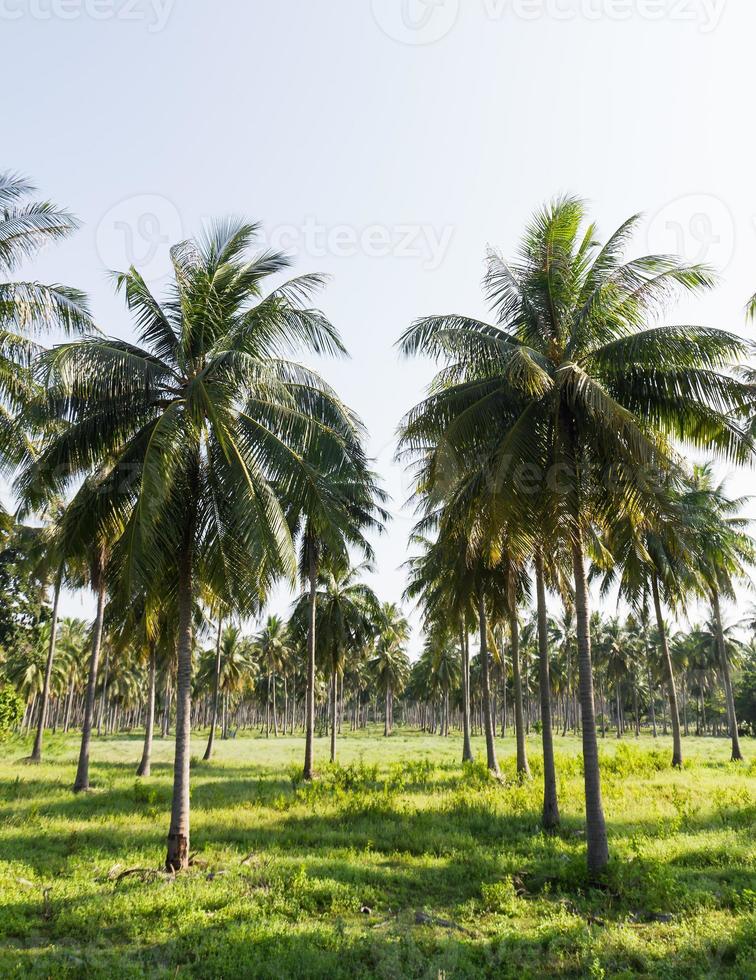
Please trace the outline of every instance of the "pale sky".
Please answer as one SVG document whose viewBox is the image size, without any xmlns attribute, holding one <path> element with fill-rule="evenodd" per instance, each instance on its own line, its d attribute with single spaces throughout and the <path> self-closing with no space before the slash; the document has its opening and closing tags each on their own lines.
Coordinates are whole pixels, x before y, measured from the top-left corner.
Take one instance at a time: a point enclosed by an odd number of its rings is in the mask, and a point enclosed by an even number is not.
<svg viewBox="0 0 756 980">
<path fill-rule="evenodd" d="M 215 0 L 0 0 L 3 145 L 0 166 L 31 176 L 44 195 L 76 212 L 84 226 L 72 240 L 47 250 L 33 266 L 34 277 L 78 286 L 89 292 L 97 320 L 104 331 L 129 337 L 130 319 L 111 289 L 105 270 L 137 264 L 158 291 L 169 245 L 198 231 L 206 218 L 236 214 L 263 222 L 268 240 L 294 255 L 296 272 L 323 271 L 333 277 L 320 303 L 345 338 L 352 360 L 321 365 L 326 377 L 361 415 L 370 430 L 372 454 L 395 503 L 396 519 L 377 546 L 379 573 L 372 582 L 383 599 L 400 599 L 411 514 L 400 511 L 409 487 L 393 460 L 395 429 L 402 414 L 420 398 L 431 373 L 428 364 L 401 362 L 392 347 L 401 331 L 418 315 L 452 311 L 484 316 L 480 285 L 487 244 L 511 255 L 530 212 L 559 192 L 577 193 L 588 199 L 604 236 L 637 210 L 649 216 L 636 250 L 673 251 L 717 265 L 724 278 L 716 293 L 670 315 L 670 322 L 697 322 L 744 331 L 743 306 L 756 287 L 756 193 L 752 105 L 756 82 L 756 5 L 746 0 Z M 89 614 L 88 598 L 68 596 L 66 614 Z M 740 473 L 732 488 L 749 493 L 753 477 Z"/>
</svg>

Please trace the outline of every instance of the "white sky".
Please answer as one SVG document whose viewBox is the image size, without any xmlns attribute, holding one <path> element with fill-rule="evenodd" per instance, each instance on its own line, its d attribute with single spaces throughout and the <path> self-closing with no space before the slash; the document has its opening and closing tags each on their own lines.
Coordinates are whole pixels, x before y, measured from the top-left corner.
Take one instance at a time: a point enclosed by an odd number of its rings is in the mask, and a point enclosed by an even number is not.
<svg viewBox="0 0 756 980">
<path fill-rule="evenodd" d="M 0 0 L 3 149 L 0 166 L 32 177 L 44 195 L 72 209 L 85 224 L 73 240 L 44 252 L 33 275 L 86 288 L 103 330 L 128 337 L 130 320 L 106 279 L 106 269 L 138 264 L 153 283 L 166 271 L 166 246 L 197 231 L 207 217 L 237 214 L 263 221 L 269 240 L 296 254 L 296 271 L 324 271 L 334 276 L 320 304 L 344 336 L 353 359 L 324 365 L 323 372 L 367 422 L 378 467 L 395 501 L 396 519 L 378 546 L 379 572 L 374 584 L 384 599 L 400 598 L 411 516 L 398 510 L 409 489 L 393 459 L 395 429 L 401 415 L 419 399 L 431 373 L 427 364 L 399 362 L 392 344 L 416 315 L 452 311 L 484 316 L 480 286 L 486 245 L 511 253 L 530 213 L 545 200 L 565 190 L 586 196 L 605 235 L 636 210 L 649 215 L 637 250 L 674 251 L 718 265 L 724 280 L 716 293 L 669 318 L 744 330 L 743 306 L 756 287 L 756 189 L 752 116 L 756 6 L 746 0 L 216 0 Z M 89 614 L 88 598 L 69 596 L 66 613 Z M 751 474 L 738 475 L 732 489 L 750 492 Z"/>
</svg>

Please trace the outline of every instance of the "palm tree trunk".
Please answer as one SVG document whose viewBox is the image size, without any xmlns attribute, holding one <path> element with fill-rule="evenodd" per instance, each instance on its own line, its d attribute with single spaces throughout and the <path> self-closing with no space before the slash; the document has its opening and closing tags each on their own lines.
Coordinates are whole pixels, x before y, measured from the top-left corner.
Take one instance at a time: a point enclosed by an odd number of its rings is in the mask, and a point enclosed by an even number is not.
<svg viewBox="0 0 756 980">
<path fill-rule="evenodd" d="M 266 709 L 266 720 L 265 724 L 266 738 L 269 738 L 270 734 L 270 708 L 271 686 L 271 675 L 268 671 L 267 678 Z"/>
<path fill-rule="evenodd" d="M 527 758 L 525 735 L 525 725 L 523 709 L 523 694 L 520 664 L 519 625 L 516 609 L 510 614 L 511 647 L 515 703 L 516 765 L 518 775 L 524 778 L 530 778 L 530 770 Z"/>
<path fill-rule="evenodd" d="M 211 722 L 207 745 L 203 757 L 204 762 L 210 760 L 214 745 L 215 731 L 217 726 L 219 703 L 219 690 L 221 666 L 222 628 L 223 616 L 219 614 L 216 644 L 216 653 L 214 669 L 212 705 L 211 716 Z"/>
<path fill-rule="evenodd" d="M 142 759 L 137 770 L 137 777 L 149 777 L 151 772 L 151 758 L 154 724 L 156 681 L 156 645 L 154 641 L 150 641 L 149 686 L 147 704 L 147 714 L 145 724 L 145 735 Z"/>
<path fill-rule="evenodd" d="M 671 723 L 673 736 L 673 753 L 672 766 L 678 768 L 682 767 L 682 754 L 681 735 L 677 695 L 673 669 L 662 611 L 658 579 L 654 573 L 652 577 L 652 591 L 659 635 L 662 649 L 662 657 L 667 677 Z"/>
<path fill-rule="evenodd" d="M 460 631 L 460 645 L 462 660 L 462 685 L 463 703 L 462 707 L 463 721 L 463 762 L 472 762 L 474 758 L 471 746 L 470 731 L 470 696 L 469 685 L 470 681 L 469 664 L 469 649 L 465 626 L 463 624 Z"/>
<path fill-rule="evenodd" d="M 109 663 L 110 651 L 108 647 L 106 651 L 103 678 L 103 684 L 99 704 L 97 727 L 97 736 L 101 736 L 106 703 L 109 674 Z M 107 720 L 105 726 L 107 732 Z"/>
<path fill-rule="evenodd" d="M 272 709 L 273 723 L 274 737 L 278 738 L 277 708 L 276 705 L 276 676 L 274 671 L 272 674 Z"/>
<path fill-rule="evenodd" d="M 61 584 L 61 574 L 60 571 L 55 581 L 51 625 L 51 629 L 43 688 L 41 708 L 34 745 L 30 759 L 31 762 L 37 763 L 41 762 L 43 732 L 46 720 L 53 664 L 55 653 L 57 629 L 59 599 Z"/>
<path fill-rule="evenodd" d="M 191 683 L 192 655 L 193 556 L 191 540 L 193 528 L 191 522 L 187 529 L 187 537 L 178 567 L 178 611 L 176 721 L 173 795 L 166 861 L 166 871 L 175 871 L 187 869 L 189 862 L 190 822 Z"/>
<path fill-rule="evenodd" d="M 331 687 L 331 727 L 330 750 L 330 760 L 333 764 L 336 760 L 336 743 L 337 713 L 337 674 L 334 666 Z"/>
<path fill-rule="evenodd" d="M 69 685 L 65 708 L 64 717 L 63 732 L 68 733 L 69 729 L 71 712 L 74 696 L 74 672 L 72 668 L 69 680 Z"/>
<path fill-rule="evenodd" d="M 647 675 L 649 690 L 650 709 L 652 725 L 653 739 L 657 738 L 657 727 L 656 720 L 655 701 L 650 668 L 647 664 Z"/>
<path fill-rule="evenodd" d="M 586 812 L 587 858 L 589 875 L 594 876 L 599 875 L 607 865 L 609 857 L 605 821 L 603 810 L 595 717 L 591 647 L 589 601 L 582 533 L 579 527 L 574 530 L 572 545 L 575 588 L 575 605 L 577 625 L 577 640 L 580 702 L 582 715 L 582 734 Z"/>
<path fill-rule="evenodd" d="M 721 610 L 718 592 L 714 591 L 712 595 L 712 606 L 718 652 L 723 676 L 732 746 L 731 761 L 744 761 L 740 746 L 737 720 L 730 671 L 729 660 L 727 655 L 721 618 Z"/>
<path fill-rule="evenodd" d="M 560 818 L 558 804 L 553 743 L 550 674 L 546 597 L 542 556 L 538 552 L 535 558 L 539 659 L 539 676 L 544 772 L 544 798 L 542 822 L 545 829 L 550 830 L 559 826 Z"/>
<path fill-rule="evenodd" d="M 384 732 L 384 737 L 389 737 L 390 733 L 390 685 L 387 680 L 385 694 L 385 709 Z"/>
<path fill-rule="evenodd" d="M 89 671 L 85 701 L 81 744 L 76 777 L 73 789 L 75 793 L 89 790 L 89 755 L 95 706 L 95 697 L 102 638 L 105 601 L 105 592 L 104 569 L 100 567 L 97 579 L 97 609 L 93 629 L 92 646 L 89 665 Z"/>
<path fill-rule="evenodd" d="M 309 598 L 309 616 L 307 640 L 307 672 L 305 698 L 305 755 L 303 776 L 305 780 L 312 780 L 314 773 L 314 735 L 315 713 L 315 663 L 316 619 L 317 567 L 314 545 L 311 543 L 309 558 L 308 576 L 310 593 Z"/>
<path fill-rule="evenodd" d="M 484 597 L 479 598 L 480 650 L 481 663 L 483 714 L 487 753 L 487 764 L 489 771 L 495 775 L 500 777 L 500 770 L 497 758 L 491 711 L 491 701 L 489 677 L 489 662 L 487 643 L 487 621 Z"/>
</svg>

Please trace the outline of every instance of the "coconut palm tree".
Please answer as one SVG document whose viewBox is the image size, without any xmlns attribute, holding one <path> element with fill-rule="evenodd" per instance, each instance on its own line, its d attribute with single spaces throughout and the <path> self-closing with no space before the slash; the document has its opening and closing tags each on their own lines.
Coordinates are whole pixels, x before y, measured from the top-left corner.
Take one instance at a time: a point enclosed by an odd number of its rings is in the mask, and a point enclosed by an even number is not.
<svg viewBox="0 0 756 980">
<path fill-rule="evenodd" d="M 300 535 L 299 571 L 302 585 L 308 596 L 308 610 L 306 634 L 307 668 L 305 691 L 305 753 L 303 776 L 306 781 L 314 777 L 314 742 L 317 627 L 316 606 L 319 571 L 324 562 L 333 569 L 338 566 L 347 571 L 350 563 L 350 549 L 359 553 L 365 561 L 372 562 L 374 555 L 373 548 L 366 536 L 368 532 L 379 533 L 383 531 L 388 515 L 383 506 L 387 498 L 369 467 L 362 446 L 365 432 L 358 418 L 352 416 L 356 438 L 348 445 L 349 461 L 325 473 L 314 464 L 311 478 L 304 481 L 293 498 L 296 504 L 290 515 L 293 534 Z M 319 472 L 319 479 L 313 478 Z"/>
<path fill-rule="evenodd" d="M 340 562 L 334 569 L 322 568 L 319 576 L 315 606 L 316 628 L 316 658 L 330 677 L 331 720 L 330 758 L 333 763 L 336 757 L 336 738 L 338 723 L 338 679 L 343 674 L 348 654 L 361 655 L 374 638 L 381 620 L 380 604 L 373 590 L 359 579 L 368 566 L 360 565 L 346 569 Z M 306 635 L 310 617 L 310 592 L 300 596 L 292 615 L 294 634 Z"/>
<path fill-rule="evenodd" d="M 537 548 L 534 557 L 534 570 L 535 574 L 539 685 L 541 718 L 541 731 L 544 766 L 544 800 L 542 814 L 542 822 L 544 829 L 548 831 L 556 829 L 560 823 L 553 739 L 551 692 L 550 633 L 546 600 L 546 567 L 543 548 Z"/>
<path fill-rule="evenodd" d="M 429 316 L 414 323 L 399 340 L 402 352 L 439 358 L 445 363 L 428 396 L 404 420 L 400 448 L 421 462 L 423 488 L 441 506 L 461 480 L 476 482 L 489 499 L 489 511 L 526 527 L 533 497 L 549 492 L 549 523 L 539 530 L 561 537 L 571 557 L 576 616 L 589 872 L 598 875 L 609 861 L 596 737 L 586 545 L 595 528 L 618 514 L 640 509 L 655 514 L 662 509 L 653 474 L 678 465 L 671 439 L 714 448 L 734 459 L 746 459 L 752 449 L 733 413 L 745 400 L 745 386 L 726 370 L 747 352 L 744 340 L 725 332 L 697 327 L 658 326 L 659 315 L 678 291 L 696 293 L 712 285 L 713 277 L 705 267 L 685 265 L 670 256 L 647 256 L 625 262 L 624 253 L 639 220 L 632 217 L 602 246 L 580 200 L 562 197 L 536 214 L 525 232 L 516 262 L 508 263 L 496 253 L 489 254 L 485 288 L 496 322 L 488 323 L 458 315 Z"/>
<path fill-rule="evenodd" d="M 18 425 L 18 413 L 29 406 L 36 394 L 32 373 L 33 360 L 40 350 L 38 336 L 55 328 L 67 333 L 92 330 L 92 322 L 84 294 L 77 290 L 59 285 L 47 285 L 31 280 L 24 281 L 12 279 L 15 272 L 49 243 L 67 238 L 80 224 L 71 214 L 46 201 L 29 200 L 37 189 L 24 178 L 5 171 L 0 176 L 0 465 L 11 468 L 23 458 L 29 448 L 24 426 Z"/>
<path fill-rule="evenodd" d="M 440 536 L 433 542 L 419 532 L 413 536 L 413 542 L 422 549 L 422 553 L 409 559 L 406 565 L 409 577 L 405 598 L 416 601 L 421 608 L 426 632 L 444 626 L 449 633 L 458 633 L 461 656 L 463 740 L 462 762 L 472 762 L 474 758 L 471 743 L 469 630 L 474 627 L 477 617 L 472 591 L 473 575 L 466 558 L 467 548 L 463 541 L 448 534 Z"/>
<path fill-rule="evenodd" d="M 113 579 L 127 589 L 159 583 L 177 609 L 178 680 L 173 802 L 166 866 L 174 871 L 188 866 L 191 665 L 193 605 L 205 584 L 245 609 L 259 596 L 250 595 L 251 582 L 269 582 L 276 574 L 296 575 L 296 556 L 282 495 L 296 492 L 313 470 L 304 460 L 317 459 L 325 471 L 348 463 L 355 434 L 353 417 L 318 375 L 288 358 L 293 349 L 322 353 L 344 353 L 338 335 L 322 314 L 306 305 L 323 278 L 306 275 L 265 293 L 265 280 L 287 268 L 288 260 L 276 252 L 250 256 L 258 226 L 231 219 L 211 226 L 201 237 L 172 248 L 173 278 L 161 305 L 135 268 L 114 276 L 136 321 L 137 343 L 93 336 L 55 348 L 41 359 L 41 376 L 47 387 L 46 416 L 61 423 L 49 434 L 38 459 L 21 482 L 26 490 L 39 482 L 47 492 L 62 491 L 82 474 L 90 474 L 88 536 L 105 527 L 113 547 Z M 250 565 L 258 570 L 254 577 L 245 574 Z"/>
<path fill-rule="evenodd" d="M 746 530 L 750 522 L 740 514 L 746 502 L 745 498 L 729 498 L 724 483 L 716 483 L 711 465 L 695 467 L 687 491 L 681 496 L 684 521 L 690 532 L 698 578 L 699 591 L 710 603 L 725 694 L 732 747 L 732 761 L 743 761 L 739 737 L 726 635 L 722 620 L 721 598 L 734 598 L 736 583 L 741 582 L 750 583 L 746 567 L 756 565 L 756 544 Z"/>
<path fill-rule="evenodd" d="M 262 629 L 255 638 L 254 649 L 256 658 L 267 678 L 266 719 L 266 736 L 270 735 L 271 682 L 272 684 L 272 708 L 274 735 L 278 737 L 278 727 L 275 688 L 275 676 L 284 666 L 291 654 L 292 648 L 287 625 L 279 615 L 271 615 L 267 619 Z"/>
<path fill-rule="evenodd" d="M 377 622 L 377 634 L 370 663 L 371 670 L 378 683 L 379 690 L 383 693 L 385 705 L 384 737 L 392 735 L 394 696 L 400 694 L 406 685 L 409 674 L 409 659 L 406 652 L 406 647 L 410 634 L 409 624 L 402 611 L 396 603 L 383 603 L 380 608 L 380 616 Z"/>
</svg>

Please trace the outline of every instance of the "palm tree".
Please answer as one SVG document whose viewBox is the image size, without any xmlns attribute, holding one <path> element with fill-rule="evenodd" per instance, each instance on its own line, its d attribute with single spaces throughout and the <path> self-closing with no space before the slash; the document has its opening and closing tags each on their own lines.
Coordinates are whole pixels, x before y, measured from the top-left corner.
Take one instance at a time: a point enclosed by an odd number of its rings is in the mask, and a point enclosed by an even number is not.
<svg viewBox="0 0 756 980">
<path fill-rule="evenodd" d="M 645 610 L 650 596 L 655 614 L 663 670 L 667 688 L 673 739 L 672 767 L 681 767 L 683 762 L 680 719 L 677 690 L 667 628 L 664 618 L 663 604 L 673 609 L 683 607 L 686 597 L 694 587 L 698 569 L 696 549 L 684 511 L 684 502 L 680 495 L 684 474 L 671 474 L 663 488 L 663 513 L 654 517 L 644 514 L 625 513 L 613 521 L 606 534 L 599 564 L 606 569 L 602 587 L 605 593 L 618 582 L 620 593 L 636 611 Z"/>
<path fill-rule="evenodd" d="M 544 800 L 542 814 L 542 825 L 547 831 L 554 830 L 560 823 L 553 741 L 551 694 L 551 676 L 548 614 L 546 602 L 546 573 L 542 549 L 537 549 L 534 558 L 536 589 L 536 604 L 539 682 L 541 717 L 541 731 L 544 765 Z"/>
<path fill-rule="evenodd" d="M 269 713 L 271 698 L 271 680 L 272 682 L 272 707 L 274 735 L 278 737 L 278 728 L 275 691 L 275 676 L 283 667 L 291 654 L 291 647 L 287 625 L 280 616 L 270 615 L 263 628 L 256 637 L 254 647 L 256 657 L 267 677 L 266 722 L 266 736 L 270 735 L 270 724 Z"/>
<path fill-rule="evenodd" d="M 462 665 L 463 762 L 472 762 L 474 758 L 471 745 L 469 632 L 478 618 L 472 593 L 473 575 L 467 559 L 467 548 L 464 541 L 449 534 L 440 535 L 434 543 L 420 533 L 416 533 L 412 540 L 422 548 L 422 553 L 409 559 L 406 564 L 409 574 L 409 581 L 405 594 L 406 598 L 417 601 L 422 608 L 424 625 L 427 631 L 444 627 L 449 633 L 458 631 Z"/>
<path fill-rule="evenodd" d="M 89 658 L 80 750 L 73 792 L 89 792 L 89 764 L 92 729 L 94 724 L 95 704 L 100 658 L 103 642 L 103 632 L 107 592 L 107 567 L 109 555 L 104 535 L 96 531 L 88 554 L 79 553 L 87 565 L 87 580 L 96 597 L 96 612 L 91 631 L 91 650 Z M 64 540 L 70 523 L 74 521 L 83 498 L 92 490 L 86 482 L 82 489 L 67 509 L 63 518 Z M 63 551 L 76 555 L 75 548 L 63 544 Z"/>
<path fill-rule="evenodd" d="M 45 606 L 52 586 L 52 601 L 49 621 L 45 621 L 43 628 L 47 650 L 47 654 L 42 686 L 39 692 L 39 710 L 37 718 L 36 732 L 32 753 L 25 761 L 39 764 L 42 758 L 42 744 L 44 729 L 47 723 L 48 707 L 52 684 L 57 634 L 59 600 L 64 571 L 64 564 L 59 553 L 57 527 L 61 511 L 59 502 L 55 502 L 50 509 L 51 521 L 38 527 L 28 526 L 9 519 L 7 547 L 16 554 L 16 565 L 21 574 L 34 584 L 39 593 L 41 607 Z"/>
<path fill-rule="evenodd" d="M 317 466 L 313 466 L 309 480 L 304 481 L 295 498 L 297 505 L 290 516 L 294 534 L 300 533 L 300 579 L 308 597 L 306 636 L 307 668 L 305 695 L 305 755 L 302 778 L 309 781 L 314 777 L 314 740 L 316 653 L 317 641 L 316 602 L 319 571 L 324 562 L 332 568 L 348 569 L 350 561 L 349 549 L 357 550 L 369 563 L 375 554 L 365 535 L 369 531 L 381 533 L 388 516 L 382 505 L 387 498 L 369 467 L 361 444 L 365 434 L 361 422 L 353 415 L 354 439 L 348 444 L 349 462 L 319 473 Z"/>
<path fill-rule="evenodd" d="M 331 722 L 330 759 L 335 762 L 338 706 L 338 679 L 343 673 L 347 654 L 362 655 L 374 637 L 381 619 L 380 604 L 373 590 L 358 578 L 367 566 L 361 565 L 346 569 L 340 564 L 334 569 L 321 569 L 315 601 L 316 635 L 316 657 L 330 676 Z M 310 595 L 306 593 L 299 598 L 293 614 L 294 628 L 298 634 L 306 634 L 310 615 Z"/>
<path fill-rule="evenodd" d="M 748 581 L 746 567 L 756 564 L 756 545 L 746 530 L 750 522 L 740 515 L 746 500 L 729 498 L 724 484 L 715 482 L 711 465 L 695 467 L 687 492 L 683 493 L 682 504 L 685 522 L 691 533 L 700 592 L 710 603 L 725 694 L 732 747 L 732 761 L 742 761 L 743 757 L 740 745 L 726 636 L 722 621 L 721 597 L 735 598 L 735 584 L 739 581 Z"/>
<path fill-rule="evenodd" d="M 446 362 L 428 397 L 404 419 L 401 448 L 422 461 L 424 487 L 441 505 L 461 480 L 481 486 L 503 525 L 511 519 L 526 528 L 532 519 L 532 497 L 549 496 L 548 523 L 538 527 L 542 537 L 560 536 L 571 556 L 576 615 L 589 871 L 595 876 L 608 862 L 596 733 L 585 542 L 595 529 L 617 515 L 639 508 L 656 514 L 660 508 L 652 473 L 674 469 L 675 455 L 669 439 L 680 438 L 695 446 L 712 446 L 734 458 L 743 459 L 752 451 L 732 412 L 744 402 L 745 386 L 727 373 L 727 368 L 747 351 L 743 339 L 720 331 L 694 327 L 657 326 L 659 313 L 677 291 L 697 292 L 713 284 L 711 272 L 700 266 L 686 266 L 669 256 L 648 256 L 624 262 L 623 254 L 639 220 L 632 217 L 602 247 L 593 225 L 585 226 L 585 206 L 575 198 L 562 198 L 538 212 L 526 230 L 516 262 L 509 264 L 496 254 L 489 254 L 486 286 L 496 321 L 493 325 L 459 315 L 430 316 L 415 322 L 399 342 L 404 354 L 422 353 Z"/>
<path fill-rule="evenodd" d="M 232 220 L 216 224 L 197 240 L 184 242 L 172 249 L 174 277 L 162 306 L 135 269 L 114 275 L 138 326 L 138 343 L 94 336 L 56 348 L 42 358 L 42 375 L 47 387 L 47 416 L 67 423 L 49 434 L 36 464 L 29 468 L 22 484 L 59 492 L 82 474 L 91 474 L 89 520 L 81 529 L 92 540 L 98 528 L 109 529 L 115 578 L 127 588 L 160 586 L 177 607 L 178 679 L 173 803 L 166 866 L 173 871 L 187 867 L 189 855 L 189 792 L 192 605 L 205 584 L 245 609 L 260 596 L 252 595 L 248 567 L 256 567 L 255 582 L 268 582 L 278 573 L 295 576 L 296 555 L 281 493 L 296 490 L 312 472 L 303 460 L 317 458 L 328 470 L 347 460 L 355 437 L 353 419 L 317 374 L 287 359 L 288 352 L 301 347 L 317 353 L 343 353 L 339 337 L 323 315 L 305 305 L 323 278 L 306 275 L 264 294 L 265 279 L 288 266 L 285 256 L 269 252 L 249 257 L 258 226 Z"/>
<path fill-rule="evenodd" d="M 143 680 L 145 665 L 147 683 L 145 732 L 142 755 L 136 771 L 137 777 L 150 777 L 155 714 L 158 662 L 170 648 L 175 630 L 175 609 L 161 603 L 159 595 L 142 593 L 130 596 L 118 595 L 116 601 L 110 603 L 105 616 L 105 625 L 116 659 L 116 664 L 130 657 L 134 666 L 140 671 L 139 680 Z M 102 717 L 106 693 L 103 688 L 100 712 Z M 138 687 L 143 690 L 144 685 L 140 683 Z"/>
<path fill-rule="evenodd" d="M 222 655 L 223 622 L 225 618 L 220 610 L 217 614 L 217 626 L 212 685 L 212 705 L 210 727 L 207 745 L 203 757 L 203 761 L 209 761 L 212 755 L 219 710 L 219 696 Z"/>
<path fill-rule="evenodd" d="M 45 285 L 35 281 L 18 281 L 11 278 L 20 266 L 31 259 L 48 243 L 66 238 L 78 228 L 79 223 L 71 214 L 46 201 L 29 201 L 36 188 L 24 178 L 8 172 L 0 173 L 0 460 L 4 466 L 12 466 L 20 461 L 29 449 L 23 427 L 16 423 L 19 411 L 28 407 L 36 393 L 31 370 L 34 359 L 40 348 L 34 338 L 55 327 L 67 333 L 93 329 L 84 294 L 77 290 L 59 285 Z"/>
<path fill-rule="evenodd" d="M 385 706 L 384 737 L 392 735 L 393 715 L 393 700 L 395 694 L 401 694 L 407 682 L 409 674 L 409 660 L 406 653 L 406 647 L 410 634 L 410 627 L 400 608 L 394 603 L 383 603 L 380 608 L 380 617 L 377 624 L 378 632 L 370 665 L 379 687 L 384 694 Z"/>
</svg>

